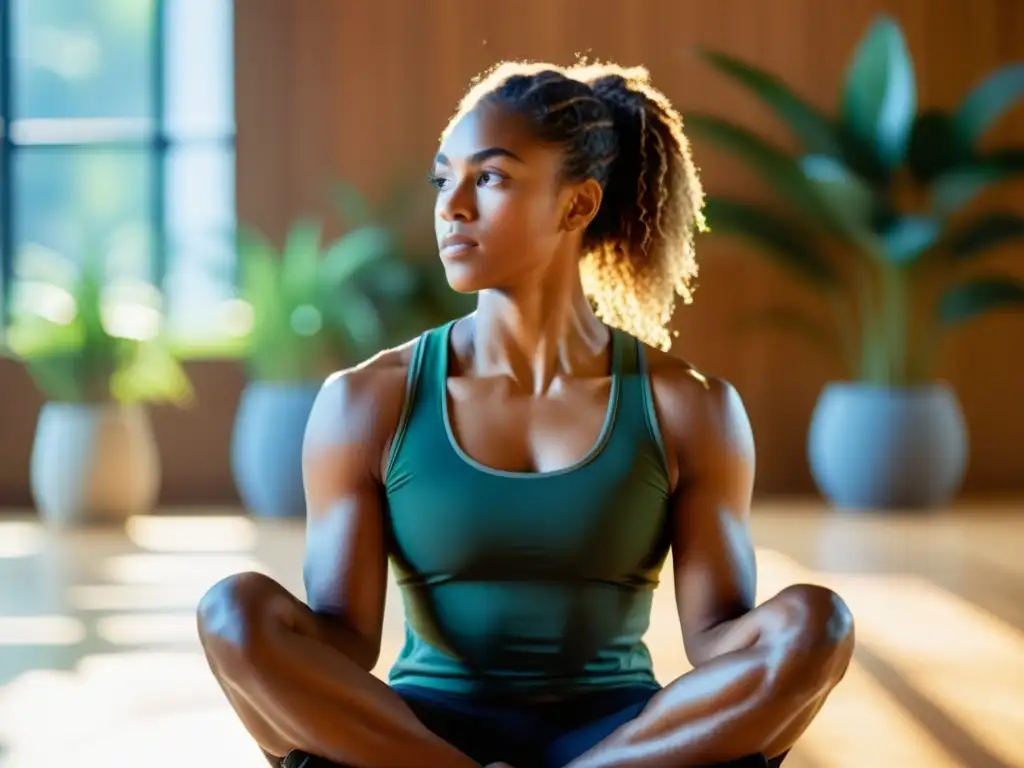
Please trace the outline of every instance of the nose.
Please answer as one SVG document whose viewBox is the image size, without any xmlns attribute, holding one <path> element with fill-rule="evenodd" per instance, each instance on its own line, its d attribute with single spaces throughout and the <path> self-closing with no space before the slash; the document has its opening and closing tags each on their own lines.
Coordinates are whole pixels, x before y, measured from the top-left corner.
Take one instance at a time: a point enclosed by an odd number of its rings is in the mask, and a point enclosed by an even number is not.
<svg viewBox="0 0 1024 768">
<path fill-rule="evenodd" d="M 441 219 L 448 222 L 461 221 L 474 221 L 478 216 L 475 197 L 475 186 L 470 179 L 464 179 L 451 184 L 448 189 L 441 190 L 437 197 L 435 210 Z"/>
</svg>

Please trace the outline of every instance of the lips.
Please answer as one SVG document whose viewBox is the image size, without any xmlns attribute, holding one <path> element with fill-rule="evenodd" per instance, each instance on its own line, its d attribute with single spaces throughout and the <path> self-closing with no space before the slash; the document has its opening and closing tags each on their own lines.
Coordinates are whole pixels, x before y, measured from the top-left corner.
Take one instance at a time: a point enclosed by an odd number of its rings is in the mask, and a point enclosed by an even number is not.
<svg viewBox="0 0 1024 768">
<path fill-rule="evenodd" d="M 476 240 L 466 235 L 455 233 L 451 233 L 442 238 L 440 246 L 442 252 L 449 254 L 461 253 L 470 250 L 479 244 Z"/>
</svg>

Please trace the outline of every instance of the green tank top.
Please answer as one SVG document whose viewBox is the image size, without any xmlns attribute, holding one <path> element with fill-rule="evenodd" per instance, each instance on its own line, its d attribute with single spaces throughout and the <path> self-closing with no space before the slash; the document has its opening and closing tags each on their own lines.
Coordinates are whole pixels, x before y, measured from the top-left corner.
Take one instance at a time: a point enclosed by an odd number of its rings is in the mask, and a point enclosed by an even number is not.
<svg viewBox="0 0 1024 768">
<path fill-rule="evenodd" d="M 653 593 L 669 549 L 668 497 L 670 485 L 641 344 L 621 331 L 611 331 L 611 389 L 606 418 L 595 447 L 576 464 L 563 470 L 539 473 L 499 471 L 477 463 L 457 446 L 448 419 L 447 377 L 451 323 L 426 333 L 416 346 L 410 366 L 405 404 L 385 471 L 388 552 L 405 607 L 405 643 L 389 674 L 389 682 L 487 696 L 553 695 L 624 686 L 657 686 L 644 636 L 649 626 Z"/>
</svg>

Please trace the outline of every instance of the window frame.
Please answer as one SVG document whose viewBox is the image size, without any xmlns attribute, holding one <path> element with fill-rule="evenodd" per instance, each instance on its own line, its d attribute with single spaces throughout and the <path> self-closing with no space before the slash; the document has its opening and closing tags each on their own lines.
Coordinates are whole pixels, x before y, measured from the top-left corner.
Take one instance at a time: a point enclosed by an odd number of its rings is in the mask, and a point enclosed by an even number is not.
<svg viewBox="0 0 1024 768">
<path fill-rule="evenodd" d="M 167 47 L 169 0 L 153 0 L 153 18 L 150 47 L 152 113 L 149 118 L 67 118 L 94 125 L 93 135 L 72 140 L 59 138 L 48 140 L 33 139 L 31 131 L 19 138 L 17 127 L 32 123 L 32 119 L 22 120 L 12 114 L 15 97 L 15 73 L 13 7 L 16 0 L 0 0 L 0 348 L 11 319 L 11 301 L 18 244 L 18 231 L 15 210 L 14 165 L 18 154 L 38 148 L 73 151 L 86 149 L 121 150 L 143 150 L 150 165 L 151 205 L 146 221 L 152 233 L 151 272 L 155 287 L 163 293 L 167 272 L 168 235 L 167 172 L 168 159 L 176 149 L 217 146 L 229 150 L 235 163 L 237 156 L 237 124 L 233 119 L 229 128 L 210 136 L 173 136 L 168 129 L 166 107 L 169 85 L 165 67 Z M 231 204 L 237 226 L 237 191 Z M 233 56 L 235 42 L 233 33 L 229 45 Z M 231 91 L 233 96 L 234 84 L 232 76 Z"/>
</svg>

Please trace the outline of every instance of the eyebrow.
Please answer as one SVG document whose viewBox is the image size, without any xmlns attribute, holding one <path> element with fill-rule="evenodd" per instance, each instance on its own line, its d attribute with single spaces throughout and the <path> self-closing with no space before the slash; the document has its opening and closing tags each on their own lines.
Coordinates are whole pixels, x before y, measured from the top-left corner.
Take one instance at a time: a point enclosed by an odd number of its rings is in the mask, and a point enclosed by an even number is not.
<svg viewBox="0 0 1024 768">
<path fill-rule="evenodd" d="M 495 157 L 504 157 L 522 163 L 523 161 L 518 155 L 507 149 L 500 147 L 491 147 L 479 151 L 469 156 L 468 160 L 469 164 L 477 165 Z M 439 153 L 435 159 L 435 164 L 449 166 L 452 164 L 444 153 Z"/>
</svg>

